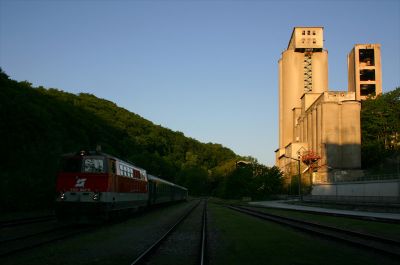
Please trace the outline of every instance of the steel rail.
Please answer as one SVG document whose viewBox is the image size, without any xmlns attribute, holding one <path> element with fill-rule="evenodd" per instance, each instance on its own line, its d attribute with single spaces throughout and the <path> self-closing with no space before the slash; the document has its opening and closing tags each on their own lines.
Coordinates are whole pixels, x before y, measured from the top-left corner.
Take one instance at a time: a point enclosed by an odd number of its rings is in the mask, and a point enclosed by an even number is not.
<svg viewBox="0 0 400 265">
<path fill-rule="evenodd" d="M 11 227 L 29 224 L 41 222 L 51 221 L 52 220 L 56 220 L 56 219 L 55 215 L 46 215 L 42 216 L 35 217 L 16 219 L 14 220 L 0 221 L 0 229 L 2 228 Z"/>
<path fill-rule="evenodd" d="M 204 204 L 203 214 L 202 223 L 201 239 L 200 254 L 200 265 L 202 265 L 206 264 L 206 253 L 207 235 L 207 199 Z"/>
<path fill-rule="evenodd" d="M 44 234 L 48 234 L 48 233 L 57 231 L 66 227 L 55 227 L 50 229 L 38 232 L 32 233 L 30 233 L 16 237 L 9 238 L 3 239 L 0 240 L 0 246 L 4 244 L 7 244 L 14 241 L 22 240 L 39 236 Z"/>
<path fill-rule="evenodd" d="M 379 222 L 384 223 L 395 223 L 400 224 L 400 220 L 391 218 L 373 216 L 359 215 L 353 215 L 345 213 L 333 212 L 326 212 L 311 210 L 303 209 L 285 208 L 275 207 L 263 206 L 253 205 L 249 205 L 248 208 L 265 209 L 278 209 L 287 211 L 308 213 L 317 215 L 330 216 L 343 217 L 353 219 L 371 221 Z"/>
<path fill-rule="evenodd" d="M 284 220 L 293 221 L 303 224 L 308 225 L 312 225 L 312 226 L 324 229 L 328 229 L 333 231 L 342 232 L 352 235 L 356 237 L 360 237 L 365 239 L 377 241 L 381 242 L 400 246 L 400 241 L 395 240 L 393 239 L 385 238 L 370 234 L 358 232 L 356 231 L 344 229 L 337 227 L 326 225 L 324 225 L 313 222 L 302 220 L 295 218 L 287 217 L 276 214 L 273 214 L 250 209 L 247 207 L 240 206 L 242 207 L 237 207 L 239 208 L 262 214 L 268 216 L 274 217 L 278 217 Z"/>
<path fill-rule="evenodd" d="M 380 252 L 396 256 L 400 256 L 400 242 L 396 240 L 375 236 L 370 234 L 366 234 L 346 229 L 341 229 L 337 227 L 328 226 L 306 221 L 272 214 L 253 210 L 247 208 L 241 207 L 227 206 L 231 209 L 266 220 L 289 226 L 309 233 L 312 233 L 332 239 L 346 242 L 355 245 L 371 249 Z"/>
<path fill-rule="evenodd" d="M 177 222 L 175 222 L 173 226 L 166 232 L 154 243 L 135 259 L 131 264 L 132 265 L 143 264 L 150 256 L 152 254 L 158 249 L 162 242 L 166 240 L 169 235 L 176 229 L 179 224 L 183 222 L 193 211 L 194 209 L 198 207 L 201 202 L 200 200 L 197 204 L 196 204 L 186 212 L 179 218 Z"/>
<path fill-rule="evenodd" d="M 25 242 L 20 242 L 17 244 L 12 245 L 8 245 L 9 249 L 5 248 L 4 249 L 0 248 L 0 257 L 3 257 L 18 253 L 19 252 L 31 249 L 45 245 L 51 243 L 70 237 L 94 230 L 95 228 L 74 229 L 65 231 L 60 228 L 51 232 L 62 231 L 61 234 L 50 234 L 46 237 L 42 238 L 36 238 L 36 239 L 32 236 L 34 242 L 28 242 L 28 244 Z M 28 238 L 21 238 L 20 241 L 27 239 L 32 237 L 26 237 Z M 51 231 L 46 231 L 49 232 Z M 47 232 L 43 233 L 44 234 Z M 19 240 L 14 240 L 17 241 Z"/>
</svg>

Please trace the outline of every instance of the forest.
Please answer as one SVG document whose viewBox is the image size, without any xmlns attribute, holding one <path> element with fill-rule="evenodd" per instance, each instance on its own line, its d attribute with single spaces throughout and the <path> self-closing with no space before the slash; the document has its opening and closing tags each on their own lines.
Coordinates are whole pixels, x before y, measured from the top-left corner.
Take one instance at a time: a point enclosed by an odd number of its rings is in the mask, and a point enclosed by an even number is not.
<svg viewBox="0 0 400 265">
<path fill-rule="evenodd" d="M 0 159 L 1 163 L 0 178 L 0 209 L 8 211 L 52 207 L 56 195 L 54 191 L 61 154 L 85 150 L 94 150 L 99 144 L 104 152 L 131 162 L 152 174 L 177 183 L 188 188 L 192 196 L 210 195 L 228 198 L 239 198 L 246 196 L 261 198 L 281 192 L 282 174 L 276 167 L 270 168 L 257 163 L 254 158 L 238 156 L 231 150 L 219 144 L 213 143 L 202 143 L 183 134 L 157 125 L 107 100 L 98 98 L 94 95 L 81 93 L 77 95 L 52 88 L 34 87 L 27 81 L 16 82 L 1 70 L 0 75 L 0 126 L 1 148 Z M 243 160 L 252 162 L 250 167 L 237 167 L 236 162 Z"/>
</svg>

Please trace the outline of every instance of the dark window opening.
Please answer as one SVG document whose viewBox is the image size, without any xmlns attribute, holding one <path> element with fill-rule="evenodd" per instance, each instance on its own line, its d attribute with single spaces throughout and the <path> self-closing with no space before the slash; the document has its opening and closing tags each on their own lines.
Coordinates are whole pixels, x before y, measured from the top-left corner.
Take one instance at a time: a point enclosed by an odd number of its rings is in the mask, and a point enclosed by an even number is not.
<svg viewBox="0 0 400 265">
<path fill-rule="evenodd" d="M 360 95 L 363 96 L 367 96 L 371 95 L 375 96 L 376 94 L 376 89 L 375 84 L 364 84 L 360 85 Z"/>
<path fill-rule="evenodd" d="M 375 81 L 375 70 L 371 69 L 362 69 L 364 70 L 360 70 L 360 81 Z"/>
<path fill-rule="evenodd" d="M 110 160 L 111 166 L 111 172 L 112 174 L 116 174 L 116 165 L 115 160 Z"/>
<path fill-rule="evenodd" d="M 360 63 L 364 63 L 369 66 L 374 66 L 374 49 L 360 49 L 359 52 L 359 61 Z"/>
</svg>

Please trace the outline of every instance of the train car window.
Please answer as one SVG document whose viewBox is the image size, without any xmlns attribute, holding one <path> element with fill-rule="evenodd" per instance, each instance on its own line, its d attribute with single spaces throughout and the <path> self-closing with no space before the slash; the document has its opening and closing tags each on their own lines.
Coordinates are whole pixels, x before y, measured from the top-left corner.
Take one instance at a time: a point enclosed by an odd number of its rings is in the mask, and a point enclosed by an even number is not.
<svg viewBox="0 0 400 265">
<path fill-rule="evenodd" d="M 62 171 L 65 172 L 80 172 L 82 167 L 82 162 L 81 158 L 64 158 L 62 162 Z"/>
<path fill-rule="evenodd" d="M 104 163 L 103 159 L 93 158 L 85 158 L 84 160 L 83 171 L 86 172 L 95 173 L 99 173 L 104 172 Z"/>
<path fill-rule="evenodd" d="M 136 178 L 140 178 L 140 171 L 136 170 L 134 170 L 133 173 L 133 177 Z"/>
</svg>

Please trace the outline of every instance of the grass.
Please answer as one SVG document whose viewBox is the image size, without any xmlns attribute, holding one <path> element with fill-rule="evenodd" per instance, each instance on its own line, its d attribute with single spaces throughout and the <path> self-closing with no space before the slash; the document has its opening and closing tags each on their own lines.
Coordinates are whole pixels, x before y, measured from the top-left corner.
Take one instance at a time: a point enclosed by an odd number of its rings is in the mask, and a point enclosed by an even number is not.
<svg viewBox="0 0 400 265">
<path fill-rule="evenodd" d="M 361 220 L 352 218 L 331 216 L 294 211 L 289 210 L 266 208 L 258 208 L 257 206 L 257 210 L 269 213 L 287 217 L 291 217 L 296 218 L 301 220 L 310 221 L 325 225 L 333 226 L 341 228 L 346 229 L 369 233 L 375 235 L 400 240 L 400 224 L 386 223 L 373 221 Z"/>
<path fill-rule="evenodd" d="M 215 239 L 211 241 L 210 264 L 261 264 L 290 265 L 311 264 L 320 265 L 339 264 L 343 265 L 350 264 L 354 265 L 383 264 L 398 264 L 393 260 L 391 260 L 384 256 L 368 252 L 362 249 L 355 248 L 341 243 L 329 241 L 318 237 L 313 237 L 286 227 L 265 221 L 233 211 L 215 204 L 209 204 L 209 210 L 210 218 L 209 231 L 215 234 Z"/>
</svg>

